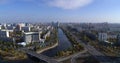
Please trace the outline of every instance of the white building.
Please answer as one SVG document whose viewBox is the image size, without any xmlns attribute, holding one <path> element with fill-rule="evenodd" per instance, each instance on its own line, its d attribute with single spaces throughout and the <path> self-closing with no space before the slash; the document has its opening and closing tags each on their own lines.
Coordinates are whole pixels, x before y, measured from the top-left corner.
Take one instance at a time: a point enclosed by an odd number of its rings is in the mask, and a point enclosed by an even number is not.
<svg viewBox="0 0 120 63">
<path fill-rule="evenodd" d="M 107 41 L 107 33 L 99 33 L 98 36 L 98 40 L 101 41 Z"/>
<path fill-rule="evenodd" d="M 7 42 L 12 41 L 12 38 L 10 36 L 10 32 L 13 32 L 13 30 L 0 30 L 0 40 L 5 41 L 9 41 Z"/>
<path fill-rule="evenodd" d="M 25 23 L 19 23 L 18 25 L 21 27 L 25 27 Z"/>
<path fill-rule="evenodd" d="M 50 31 L 49 31 L 42 37 L 45 39 L 50 36 Z"/>
<path fill-rule="evenodd" d="M 2 27 L 0 24 L 0 29 L 1 31 Z"/>
<path fill-rule="evenodd" d="M 9 36 L 9 31 L 5 30 L 0 30 L 0 38 L 8 38 Z"/>
<path fill-rule="evenodd" d="M 47 30 L 50 30 L 51 26 L 49 26 L 48 25 Z"/>
<path fill-rule="evenodd" d="M 26 32 L 28 33 L 24 33 L 24 41 L 28 44 L 32 42 L 39 42 L 41 38 L 41 33 L 43 32 Z"/>
</svg>

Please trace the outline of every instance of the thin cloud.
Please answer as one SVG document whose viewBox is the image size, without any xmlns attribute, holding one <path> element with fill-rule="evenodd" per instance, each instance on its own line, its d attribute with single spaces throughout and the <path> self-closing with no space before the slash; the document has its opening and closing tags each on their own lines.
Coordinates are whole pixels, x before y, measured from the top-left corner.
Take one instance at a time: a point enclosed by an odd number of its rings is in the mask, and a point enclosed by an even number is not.
<svg viewBox="0 0 120 63">
<path fill-rule="evenodd" d="M 92 0 L 0 0 L 0 4 L 6 4 L 13 3 L 17 1 L 30 2 L 36 2 L 36 4 L 43 4 L 46 5 L 47 4 L 49 6 L 55 7 L 63 9 L 74 9 L 81 8 L 87 5 L 88 5 L 94 1 Z M 41 2 L 42 2 L 43 3 L 41 3 Z"/>
<path fill-rule="evenodd" d="M 49 6 L 50 5 L 51 6 L 60 8 L 65 9 L 75 9 L 83 7 L 93 2 L 93 0 L 49 0 L 51 1 L 46 0 Z"/>
</svg>

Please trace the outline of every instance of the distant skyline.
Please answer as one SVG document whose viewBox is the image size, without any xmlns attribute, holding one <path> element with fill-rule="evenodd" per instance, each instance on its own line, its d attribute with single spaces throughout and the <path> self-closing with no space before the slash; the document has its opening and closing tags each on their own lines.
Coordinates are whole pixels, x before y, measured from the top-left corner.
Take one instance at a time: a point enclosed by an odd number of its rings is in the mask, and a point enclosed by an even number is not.
<svg viewBox="0 0 120 63">
<path fill-rule="evenodd" d="M 65 22 L 83 22 L 81 23 L 86 22 L 84 23 L 88 22 L 95 23 L 103 22 L 116 23 L 120 23 L 120 0 L 0 0 L 0 23 L 3 23 L 8 22 L 6 23 L 13 22 L 50 22 L 54 21 Z"/>
</svg>

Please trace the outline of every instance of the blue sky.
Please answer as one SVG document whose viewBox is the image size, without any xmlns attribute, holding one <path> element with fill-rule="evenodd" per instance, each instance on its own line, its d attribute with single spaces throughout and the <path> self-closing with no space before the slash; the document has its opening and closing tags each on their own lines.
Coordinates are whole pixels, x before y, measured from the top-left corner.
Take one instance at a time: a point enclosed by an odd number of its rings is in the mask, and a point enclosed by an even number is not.
<svg viewBox="0 0 120 63">
<path fill-rule="evenodd" d="M 94 23 L 101 22 L 120 23 L 120 0 L 0 0 L 0 22 L 49 22 L 53 21 L 68 22 L 90 22 Z"/>
</svg>

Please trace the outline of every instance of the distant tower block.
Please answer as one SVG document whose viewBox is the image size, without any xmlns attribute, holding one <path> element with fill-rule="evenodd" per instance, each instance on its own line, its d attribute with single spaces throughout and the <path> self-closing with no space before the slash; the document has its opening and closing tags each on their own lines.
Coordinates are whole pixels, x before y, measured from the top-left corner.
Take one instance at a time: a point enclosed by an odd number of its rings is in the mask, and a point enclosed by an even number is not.
<svg viewBox="0 0 120 63">
<path fill-rule="evenodd" d="M 57 27 L 59 27 L 59 22 L 57 22 Z"/>
<path fill-rule="evenodd" d="M 119 45 L 120 43 L 120 34 L 117 35 L 117 41 Z"/>
</svg>

